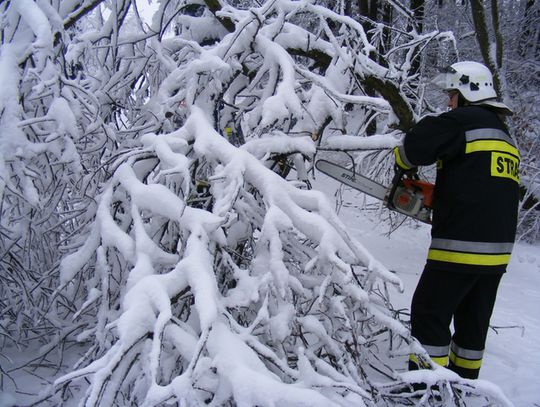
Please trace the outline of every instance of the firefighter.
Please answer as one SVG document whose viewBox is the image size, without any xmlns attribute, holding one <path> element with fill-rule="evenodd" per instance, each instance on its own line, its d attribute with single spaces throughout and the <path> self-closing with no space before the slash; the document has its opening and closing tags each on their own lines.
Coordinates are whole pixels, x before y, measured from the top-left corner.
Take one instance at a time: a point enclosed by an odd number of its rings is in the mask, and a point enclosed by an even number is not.
<svg viewBox="0 0 540 407">
<path fill-rule="evenodd" d="M 403 144 L 394 150 L 396 164 L 403 169 L 413 172 L 417 166 L 437 164 L 437 170 L 430 246 L 425 267 L 413 296 L 411 308 L 411 333 L 422 345 L 435 363 L 449 368 L 465 378 L 477 379 L 482 362 L 486 338 L 500 280 L 509 261 L 515 237 L 518 207 L 520 155 L 502 119 L 504 115 L 513 114 L 506 105 L 498 101 L 491 72 L 482 64 L 468 61 L 453 64 L 433 81 L 448 93 L 450 110 L 438 116 L 425 117 L 406 134 Z M 410 355 L 409 369 L 425 368 L 415 355 Z M 453 329 L 452 335 L 450 325 L 453 318 Z"/>
</svg>

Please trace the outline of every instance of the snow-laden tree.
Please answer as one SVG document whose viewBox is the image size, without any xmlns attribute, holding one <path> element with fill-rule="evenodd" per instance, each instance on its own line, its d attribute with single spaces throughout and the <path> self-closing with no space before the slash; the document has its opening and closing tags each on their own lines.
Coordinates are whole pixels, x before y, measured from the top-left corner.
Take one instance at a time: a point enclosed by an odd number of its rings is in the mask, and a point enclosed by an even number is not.
<svg viewBox="0 0 540 407">
<path fill-rule="evenodd" d="M 331 8 L 307 1 L 273 0 L 265 2 L 161 1 L 149 27 L 139 18 L 131 1 L 19 1 L 3 2 L 0 73 L 14 81 L 2 81 L 2 183 L 2 294 L 3 341 L 22 344 L 24 338 L 48 342 L 39 360 L 46 359 L 51 349 L 65 350 L 76 340 L 86 350 L 74 367 L 63 373 L 36 402 L 58 404 L 75 397 L 84 405 L 235 405 L 239 406 L 459 405 L 474 401 L 503 405 L 510 404 L 493 385 L 465 380 L 431 363 L 390 304 L 389 291 L 401 282 L 347 233 L 323 194 L 309 189 L 310 164 L 318 151 L 378 150 L 370 164 L 374 172 L 404 131 L 414 123 L 426 106 L 417 74 L 416 57 L 429 43 L 452 40 L 451 33 L 417 32 L 413 13 L 399 2 L 388 1 L 385 6 L 401 18 L 392 26 L 342 15 L 344 7 Z M 407 356 L 413 353 L 432 369 L 404 373 Z M 370 123 L 376 123 L 376 135 L 363 138 Z"/>
<path fill-rule="evenodd" d="M 51 3 L 24 1 L 1 2 L 0 6 L 2 43 L 0 51 L 0 257 L 0 316 L 3 341 L 20 344 L 34 339 L 51 337 L 60 332 L 62 337 L 66 335 L 64 322 L 51 306 L 51 296 L 58 284 L 58 264 L 63 252 L 69 249 L 66 243 L 80 234 L 82 225 L 92 220 L 95 204 L 94 199 L 99 182 L 108 177 L 105 164 L 108 156 L 118 148 L 118 128 L 102 113 L 106 106 L 99 94 L 102 83 L 74 70 L 65 57 L 70 35 L 64 30 L 80 18 L 86 5 L 73 2 L 59 13 Z M 71 306 L 58 298 L 65 307 Z"/>
</svg>

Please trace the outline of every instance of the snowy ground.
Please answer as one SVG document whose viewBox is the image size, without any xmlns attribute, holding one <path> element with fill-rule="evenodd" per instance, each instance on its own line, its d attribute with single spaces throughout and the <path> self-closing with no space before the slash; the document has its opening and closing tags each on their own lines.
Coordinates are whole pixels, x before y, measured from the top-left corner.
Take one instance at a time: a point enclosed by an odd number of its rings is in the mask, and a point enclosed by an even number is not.
<svg viewBox="0 0 540 407">
<path fill-rule="evenodd" d="M 480 377 L 499 385 L 508 398 L 518 407 L 540 407 L 540 312 L 540 247 L 518 244 L 512 257 L 508 272 L 503 278 L 491 323 L 493 328 L 489 334 L 484 362 Z M 360 211 L 356 206 L 363 200 L 362 195 L 354 191 L 348 190 L 343 192 L 344 204 L 340 211 L 340 217 L 348 227 L 350 232 L 371 251 L 373 255 L 390 269 L 396 272 L 404 283 L 405 292 L 401 294 L 396 291 L 392 295 L 392 302 L 395 308 L 402 309 L 409 308 L 410 300 L 424 263 L 429 241 L 429 227 L 425 225 L 402 227 L 389 236 L 387 234 L 389 227 L 378 223 L 374 214 Z M 35 394 L 51 378 L 39 377 L 42 373 L 38 370 L 31 376 L 16 375 L 16 378 L 21 391 Z M 0 395 L 0 407 L 25 404 L 29 396 L 8 392 Z M 320 174 L 315 184 L 317 189 L 324 191 L 332 201 L 338 184 Z M 28 359 L 29 353 L 23 354 L 13 353 L 14 366 Z"/>
<path fill-rule="evenodd" d="M 516 407 L 529 407 L 540 406 L 540 311 L 540 246 L 517 244 L 507 272 L 502 279 L 487 341 L 483 367 L 479 378 L 491 381 L 499 386 Z M 396 292 L 392 295 L 392 303 L 396 309 L 410 308 L 410 301 L 425 262 L 430 239 L 429 226 L 423 224 L 413 228 L 405 226 L 394 232 L 388 238 L 389 227 L 375 223 L 374 216 L 358 210 L 356 204 L 362 202 L 364 196 L 356 191 L 348 190 L 343 193 L 344 204 L 340 211 L 340 217 L 348 227 L 351 233 L 379 260 L 388 268 L 396 272 L 403 281 L 405 290 L 403 294 Z M 317 189 L 324 190 L 332 200 L 338 184 L 324 176 L 320 175 Z"/>
</svg>

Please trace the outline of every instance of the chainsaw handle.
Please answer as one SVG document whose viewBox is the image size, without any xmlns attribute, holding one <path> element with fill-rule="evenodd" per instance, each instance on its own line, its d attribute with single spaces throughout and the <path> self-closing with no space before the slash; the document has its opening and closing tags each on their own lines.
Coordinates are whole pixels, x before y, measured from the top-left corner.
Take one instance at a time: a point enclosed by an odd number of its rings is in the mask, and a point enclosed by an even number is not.
<svg viewBox="0 0 540 407">
<path fill-rule="evenodd" d="M 407 189 L 416 189 L 421 191 L 423 197 L 423 201 L 424 205 L 428 208 L 433 208 L 433 202 L 434 184 L 424 181 L 417 179 L 403 179 L 403 183 Z"/>
<path fill-rule="evenodd" d="M 416 189 L 421 191 L 423 198 L 424 205 L 428 208 L 433 208 L 433 202 L 434 184 L 420 180 L 417 172 L 411 172 L 410 170 L 406 170 L 396 165 L 395 173 L 387 199 L 387 205 L 391 208 L 395 208 L 394 201 L 394 196 L 398 187 L 402 183 L 408 189 Z M 403 178 L 406 174 L 409 178 Z"/>
<path fill-rule="evenodd" d="M 394 196 L 401 180 L 406 171 L 402 168 L 396 165 L 395 168 L 395 172 L 389 192 L 387 198 L 387 206 L 390 208 L 395 208 L 393 201 Z"/>
</svg>

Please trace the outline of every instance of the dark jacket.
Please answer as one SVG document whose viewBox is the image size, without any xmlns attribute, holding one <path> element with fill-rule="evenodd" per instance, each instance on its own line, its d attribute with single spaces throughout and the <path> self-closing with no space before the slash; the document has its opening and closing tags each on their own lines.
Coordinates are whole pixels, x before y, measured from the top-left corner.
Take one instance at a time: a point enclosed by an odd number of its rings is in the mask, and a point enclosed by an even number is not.
<svg viewBox="0 0 540 407">
<path fill-rule="evenodd" d="M 494 111 L 480 106 L 467 106 L 455 109 L 436 117 L 425 117 L 405 137 L 403 145 L 396 149 L 396 163 L 405 169 L 437 162 L 437 176 L 434 194 L 434 207 L 432 223 L 432 241 L 428 256 L 428 263 L 434 270 L 503 273 L 509 260 L 516 232 L 519 192 L 519 153 L 505 126 Z"/>
</svg>

